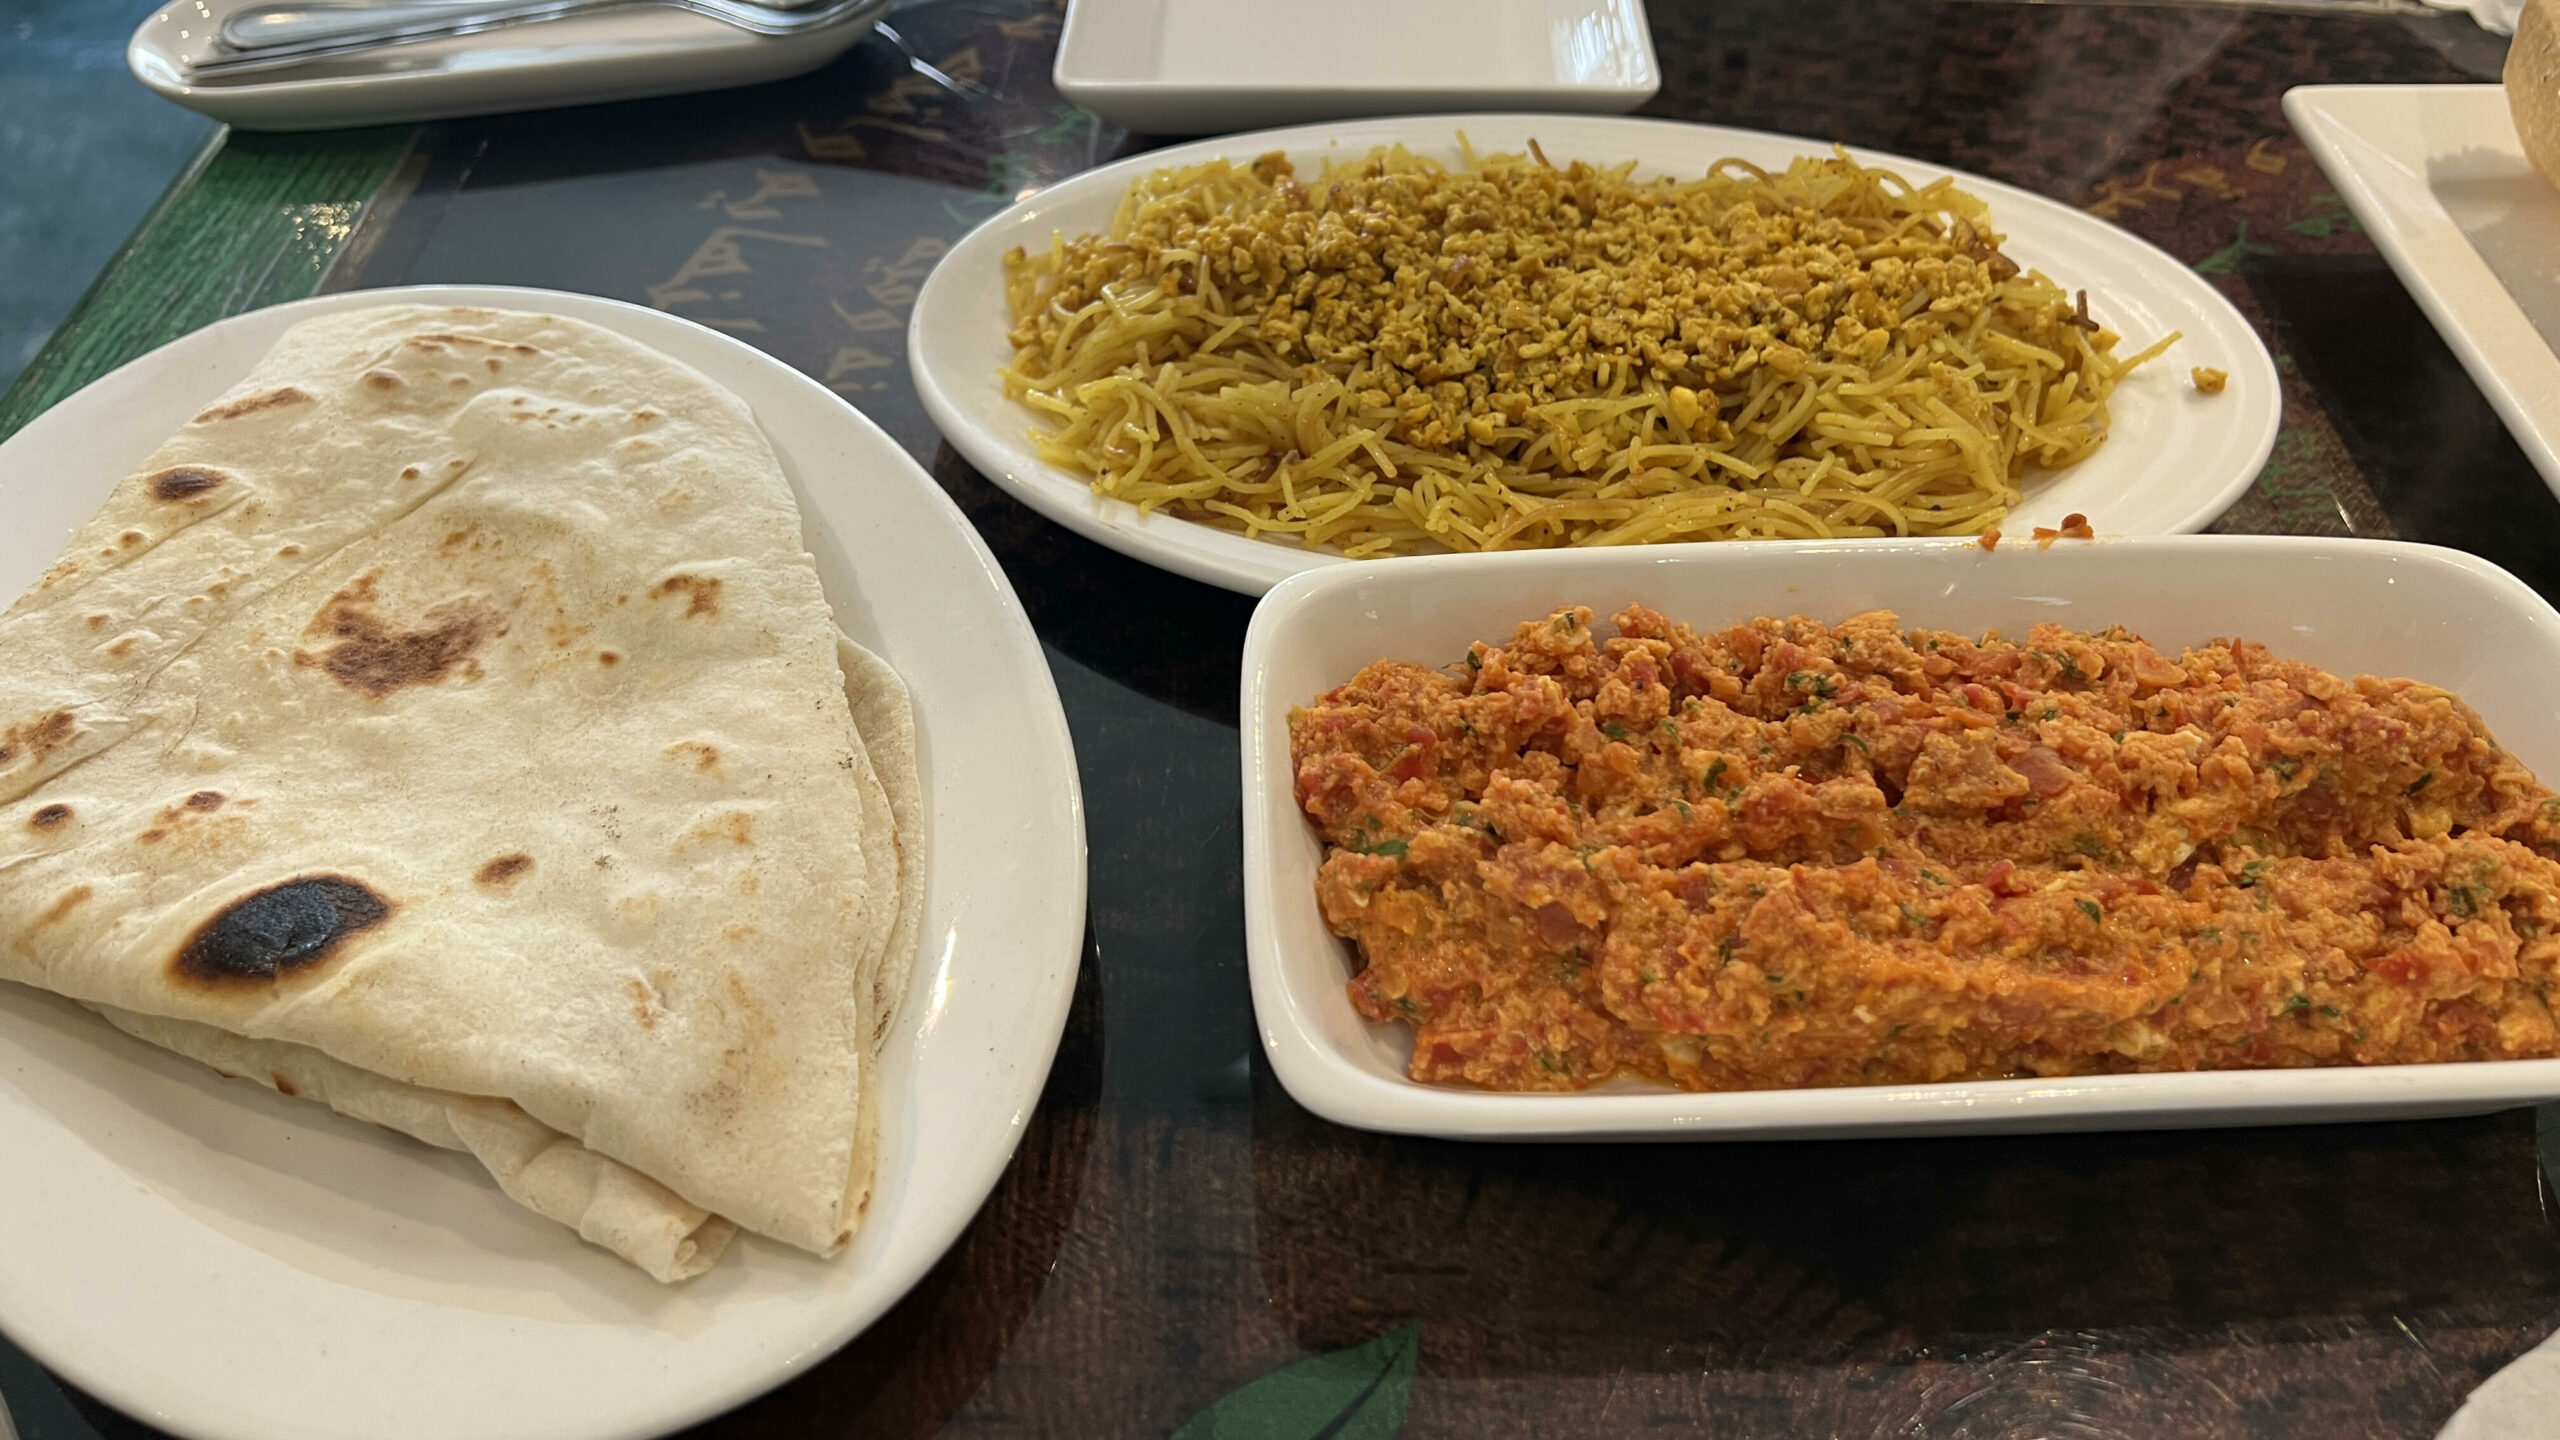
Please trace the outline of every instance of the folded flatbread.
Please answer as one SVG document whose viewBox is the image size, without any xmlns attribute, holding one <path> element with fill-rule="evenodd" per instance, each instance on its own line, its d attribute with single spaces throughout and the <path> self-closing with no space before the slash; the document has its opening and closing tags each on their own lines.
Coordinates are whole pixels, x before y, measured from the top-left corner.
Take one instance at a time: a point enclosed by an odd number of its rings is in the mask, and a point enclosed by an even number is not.
<svg viewBox="0 0 2560 1440">
<path fill-rule="evenodd" d="M 118 488 L 53 569 L 0 618 L 0 975 L 90 1003 L 152 1042 L 482 1159 L 508 1193 L 666 1279 L 708 1266 L 734 1223 L 824 1255 L 858 1225 L 876 1154 L 876 1048 L 911 963 L 921 888 L 912 720 L 894 674 L 837 635 L 780 468 L 743 403 L 701 374 L 609 330 L 518 312 L 391 307 L 306 321 Z"/>
<path fill-rule="evenodd" d="M 131 1035 L 207 1064 L 227 1076 L 250 1079 L 286 1095 L 315 1100 L 346 1116 L 386 1127 L 440 1148 L 468 1152 L 484 1165 L 507 1196 L 630 1261 L 663 1283 L 686 1279 L 710 1269 L 733 1236 L 735 1227 L 641 1175 L 544 1125 L 507 1100 L 437 1091 L 393 1081 L 338 1061 L 311 1047 L 270 1040 L 251 1040 L 205 1025 L 101 1007 L 104 1017 Z"/>
</svg>

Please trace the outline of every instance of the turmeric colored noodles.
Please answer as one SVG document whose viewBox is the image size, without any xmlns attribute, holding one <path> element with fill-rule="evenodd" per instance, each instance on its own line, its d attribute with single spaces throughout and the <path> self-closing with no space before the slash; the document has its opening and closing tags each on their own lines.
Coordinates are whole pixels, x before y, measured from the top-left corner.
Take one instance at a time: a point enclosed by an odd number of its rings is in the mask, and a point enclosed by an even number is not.
<svg viewBox="0 0 2560 1440">
<path fill-rule="evenodd" d="M 1300 182 L 1285 155 L 1159 171 L 1130 187 L 1107 235 L 1055 236 L 1046 254 L 1006 256 L 1015 355 L 1005 385 L 1048 423 L 1035 437 L 1045 459 L 1093 477 L 1094 490 L 1141 506 L 1357 556 L 1746 537 L 1982 533 L 2010 512 L 2029 469 L 2069 466 L 2103 444 L 2114 385 L 2177 337 L 2120 360 L 2117 340 L 2055 283 L 2003 256 L 1985 205 L 1944 179 L 1921 188 L 1835 152 L 1772 172 L 1729 158 L 1696 181 L 1633 180 L 1632 169 L 1473 153 L 1455 171 L 1393 147 Z"/>
</svg>

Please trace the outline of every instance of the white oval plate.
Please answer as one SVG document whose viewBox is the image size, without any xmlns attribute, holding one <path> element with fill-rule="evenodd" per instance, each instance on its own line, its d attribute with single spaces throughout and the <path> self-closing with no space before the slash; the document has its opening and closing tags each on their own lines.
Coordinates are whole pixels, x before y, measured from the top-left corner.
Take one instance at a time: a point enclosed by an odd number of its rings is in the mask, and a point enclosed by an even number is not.
<svg viewBox="0 0 2560 1440">
<path fill-rule="evenodd" d="M 0 594 L 16 596 L 150 448 L 242 375 L 296 319 L 385 302 L 462 303 L 547 311 L 610 327 L 694 366 L 748 400 L 799 495 L 806 539 L 840 624 L 902 672 L 916 701 L 929 821 L 924 951 L 884 1061 L 881 1166 L 868 1217 L 849 1252 L 830 1263 L 748 1235 L 707 1276 L 670 1288 L 509 1202 L 474 1164 L 135 1043 L 66 1001 L 0 984 L 0 1235 L 0 1330 L 73 1383 L 164 1430 L 223 1440 L 558 1440 L 659 1435 L 738 1404 L 823 1359 L 889 1308 L 949 1247 L 997 1181 L 1038 1098 L 1065 1020 L 1080 952 L 1086 883 L 1081 798 L 1063 711 L 1035 636 L 1004 575 L 955 506 L 894 441 L 823 387 L 747 345 L 678 318 L 591 296 L 475 285 L 334 294 L 238 316 L 184 337 L 96 381 L 0 445 Z"/>
<path fill-rule="evenodd" d="M 911 371 L 928 412 L 955 448 L 993 481 L 1047 517 L 1124 554 L 1194 579 L 1253 595 L 1300 571 L 1344 561 L 1337 555 L 1244 536 L 1095 496 L 1084 478 L 1040 460 L 1030 441 L 1034 413 L 1004 396 L 996 371 L 1011 360 L 1002 258 L 1011 247 L 1043 248 L 1052 234 L 1105 230 L 1128 184 L 1156 168 L 1284 150 L 1305 171 L 1321 157 L 1352 158 L 1389 143 L 1455 164 L 1460 129 L 1479 150 L 1521 152 L 1533 136 L 1556 161 L 1639 162 L 1639 174 L 1701 175 L 1717 159 L 1736 155 L 1767 167 L 1828 149 L 1825 142 L 1742 130 L 1617 117 L 1471 114 L 1361 121 L 1233 136 L 1155 151 L 1086 173 L 1027 198 L 964 237 L 933 270 L 914 305 L 909 338 Z M 2264 344 L 2237 310 L 2189 267 L 2130 233 L 2065 205 L 1998 182 L 1878 152 L 1850 151 L 1863 164 L 1888 166 L 1916 184 L 1954 173 L 1962 187 L 1988 202 L 2012 257 L 2070 289 L 2087 288 L 2092 312 L 2138 348 L 2175 329 L 2186 337 L 2166 355 L 2135 373 L 2112 397 L 2113 436 L 2094 458 L 2029 485 L 2027 500 L 2004 525 L 2017 534 L 2080 511 L 2111 535 L 2201 531 L 2257 476 L 2272 448 L 2282 410 L 2278 376 Z M 2224 394 L 2201 397 L 2187 381 L 2193 366 L 2221 368 L 2232 378 Z"/>
<path fill-rule="evenodd" d="M 1314 896 L 1324 848 L 1295 803 L 1287 714 L 1382 657 L 1438 665 L 1561 605 L 1586 604 L 1604 618 L 1634 601 L 1701 628 L 1798 613 L 1832 624 L 1864 610 L 1894 609 L 1908 626 L 2018 634 L 2043 621 L 2091 630 L 2122 623 L 2169 651 L 2238 633 L 2335 672 L 2408 676 L 2451 689 L 2472 703 L 2505 745 L 2545 778 L 2560 776 L 2560 613 L 2505 570 L 2457 551 L 2398 542 L 2255 536 L 2168 537 L 1981 548 L 1965 540 L 1784 541 L 1556 550 L 1416 559 L 1305 575 L 1275 590 L 1255 611 L 1243 653 L 1242 732 L 1245 896 L 1249 971 L 1258 1023 L 1276 1076 L 1297 1101 L 1329 1121 L 1364 1129 L 1465 1139 L 1695 1139 L 2021 1132 L 2272 1124 L 2472 1113 L 2560 1097 L 2560 1059 L 2099 1076 L 1700 1094 L 1628 1082 L 1572 1094 L 1506 1094 L 1409 1080 L 1410 1031 L 1365 1023 L 1347 998 L 1353 953 L 1325 924 Z"/>
</svg>

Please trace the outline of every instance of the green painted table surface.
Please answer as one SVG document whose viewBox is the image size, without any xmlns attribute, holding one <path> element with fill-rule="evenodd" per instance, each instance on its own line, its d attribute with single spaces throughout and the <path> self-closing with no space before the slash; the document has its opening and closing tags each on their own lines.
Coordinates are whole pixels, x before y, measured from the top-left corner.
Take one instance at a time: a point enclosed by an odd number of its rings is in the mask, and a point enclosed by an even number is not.
<svg viewBox="0 0 2560 1440">
<path fill-rule="evenodd" d="M 2560 1322 L 2560 1263 L 2531 1112 L 2412 1124 L 1944 1141 L 1635 1147 L 1466 1146 L 1355 1134 L 1309 1117 L 1273 1082 L 1256 1045 L 1243 971 L 1234 678 L 1249 602 L 1145 569 L 1031 516 L 940 444 L 905 375 L 903 328 L 916 283 L 954 238 L 1022 193 L 1144 145 L 1061 103 L 1048 87 L 1059 9 L 1040 0 L 939 0 L 897 13 L 909 50 L 987 93 L 949 92 L 876 41 L 805 80 L 717 95 L 340 135 L 223 138 L 177 184 L 0 406 L 1 433 L 123 360 L 218 317 L 325 288 L 440 281 L 553 285 L 648 303 L 738 334 L 816 376 L 887 426 L 959 501 L 1005 564 L 1040 629 L 1076 735 L 1091 823 L 1091 933 L 1074 1015 L 1047 1093 L 1010 1172 L 953 1253 L 871 1332 L 797 1381 L 700 1431 L 725 1436 L 1538 1436 L 1659 1432 L 1749 1436 L 2429 1436 L 2475 1384 Z M 2499 49 L 2462 19 L 2214 7 L 1657 0 L 1652 16 L 1667 83 L 1647 113 L 1833 138 L 1994 175 L 2117 220 L 2196 266 L 2261 327 L 2285 379 L 2285 421 L 2273 461 L 2219 529 L 2416 537 L 2477 551 L 2560 596 L 2560 503 L 2543 487 L 2280 118 L 2281 91 L 2304 82 L 2468 82 L 2494 75 Z M 117 1438 L 151 1432 L 78 1395 L 80 1423 Z"/>
</svg>

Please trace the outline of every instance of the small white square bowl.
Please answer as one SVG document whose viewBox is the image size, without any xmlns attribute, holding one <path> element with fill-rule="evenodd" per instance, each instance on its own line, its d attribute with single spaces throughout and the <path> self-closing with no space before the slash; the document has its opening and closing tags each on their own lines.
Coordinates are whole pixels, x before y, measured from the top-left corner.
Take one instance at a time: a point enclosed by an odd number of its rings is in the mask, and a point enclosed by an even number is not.
<svg viewBox="0 0 2560 1440">
<path fill-rule="evenodd" d="M 2122 623 L 2167 651 L 2237 634 L 2335 672 L 2408 676 L 2450 689 L 2473 704 L 2505 746 L 2546 778 L 2560 778 L 2560 613 L 2503 569 L 2457 551 L 2397 542 L 2203 535 L 2056 542 L 2049 550 L 2015 538 L 1989 554 L 1972 541 L 1750 542 L 1448 556 L 1364 563 L 1305 572 L 1276 586 L 1255 611 L 1244 650 L 1241 709 L 1245 888 L 1250 979 L 1262 1041 L 1283 1087 L 1315 1114 L 1354 1128 L 1468 1139 L 1709 1139 L 2223 1126 L 2473 1113 L 2560 1097 L 2560 1060 L 2131 1075 L 1696 1094 L 1624 1082 L 1576 1094 L 1502 1094 L 1409 1081 L 1410 1032 L 1361 1020 L 1344 993 L 1356 956 L 1322 921 L 1313 893 L 1323 847 L 1295 804 L 1287 715 L 1381 657 L 1450 664 L 1476 639 L 1501 644 L 1518 623 L 1578 603 L 1604 618 L 1637 601 L 1700 629 L 1795 613 L 1830 623 L 1875 608 L 1896 610 L 1906 626 L 2017 635 L 2044 620 L 2090 630 Z"/>
<path fill-rule="evenodd" d="M 1661 78 L 1642 0 L 1294 0 L 1284 7 L 1265 0 L 1071 0 L 1051 77 L 1061 96 L 1119 125 L 1155 134 L 1214 134 L 1303 122 L 1383 115 L 1473 111 L 1624 113 L 1638 108 L 1659 90 Z"/>
</svg>

